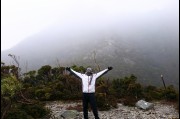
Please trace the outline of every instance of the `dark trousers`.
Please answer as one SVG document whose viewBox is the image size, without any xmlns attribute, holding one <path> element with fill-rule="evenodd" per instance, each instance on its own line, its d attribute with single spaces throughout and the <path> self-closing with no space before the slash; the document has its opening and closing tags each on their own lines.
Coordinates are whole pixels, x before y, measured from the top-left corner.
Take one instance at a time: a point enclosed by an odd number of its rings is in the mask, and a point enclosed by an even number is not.
<svg viewBox="0 0 180 119">
<path fill-rule="evenodd" d="M 95 117 L 95 119 L 99 119 L 98 114 L 96 101 L 95 97 L 95 93 L 83 93 L 83 109 L 84 119 L 88 119 L 88 103 L 90 103 L 91 107 L 92 110 Z"/>
</svg>

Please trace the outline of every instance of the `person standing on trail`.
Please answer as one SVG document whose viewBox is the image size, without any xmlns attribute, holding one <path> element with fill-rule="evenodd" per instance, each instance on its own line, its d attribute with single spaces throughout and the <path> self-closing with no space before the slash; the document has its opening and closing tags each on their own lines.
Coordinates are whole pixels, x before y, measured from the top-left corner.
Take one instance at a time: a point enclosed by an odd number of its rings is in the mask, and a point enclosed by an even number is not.
<svg viewBox="0 0 180 119">
<path fill-rule="evenodd" d="M 113 69 L 112 67 L 108 67 L 108 68 L 101 71 L 97 73 L 93 73 L 93 72 L 92 68 L 88 67 L 86 70 L 85 74 L 80 73 L 73 70 L 72 68 L 68 67 L 65 69 L 72 73 L 76 76 L 80 78 L 82 81 L 82 82 L 83 100 L 82 98 L 83 102 L 83 111 L 84 119 L 88 119 L 88 103 L 90 103 L 91 107 L 92 110 L 95 117 L 95 119 L 99 119 L 98 114 L 96 101 L 95 96 L 95 84 L 97 79 L 109 71 Z"/>
</svg>

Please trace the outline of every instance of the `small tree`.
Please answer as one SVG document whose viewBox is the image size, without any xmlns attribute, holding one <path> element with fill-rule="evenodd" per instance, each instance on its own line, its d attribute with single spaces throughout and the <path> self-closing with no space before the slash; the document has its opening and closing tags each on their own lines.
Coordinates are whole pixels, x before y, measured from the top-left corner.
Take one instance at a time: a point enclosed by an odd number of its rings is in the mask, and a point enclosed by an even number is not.
<svg viewBox="0 0 180 119">
<path fill-rule="evenodd" d="M 1 80 L 1 103 L 2 107 L 1 105 L 2 109 L 1 114 L 1 119 L 4 119 L 8 111 L 10 110 L 12 103 L 12 102 L 16 101 L 14 99 L 17 94 L 21 89 L 22 88 L 22 84 L 19 82 L 15 76 L 12 76 L 5 78 Z"/>
<path fill-rule="evenodd" d="M 51 80 L 51 66 L 47 65 L 43 66 L 38 70 L 38 77 L 37 75 L 38 80 L 42 80 L 45 84 L 46 82 Z"/>
</svg>

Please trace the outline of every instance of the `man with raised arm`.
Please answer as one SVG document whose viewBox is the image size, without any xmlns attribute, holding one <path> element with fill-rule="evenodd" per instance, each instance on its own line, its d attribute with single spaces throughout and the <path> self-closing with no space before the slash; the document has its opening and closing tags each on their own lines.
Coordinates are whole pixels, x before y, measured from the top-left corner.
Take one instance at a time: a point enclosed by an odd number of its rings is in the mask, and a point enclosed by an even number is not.
<svg viewBox="0 0 180 119">
<path fill-rule="evenodd" d="M 83 111 L 84 119 L 88 119 L 88 103 L 90 103 L 91 107 L 92 110 L 95 117 L 95 119 L 99 119 L 98 114 L 96 101 L 95 96 L 95 84 L 97 79 L 109 71 L 112 70 L 112 67 L 108 67 L 108 68 L 101 71 L 97 73 L 93 73 L 93 71 L 91 67 L 87 68 L 85 74 L 80 73 L 75 71 L 72 69 L 68 67 L 65 69 L 72 73 L 76 76 L 80 78 L 82 80 L 82 84 L 83 98 Z"/>
</svg>

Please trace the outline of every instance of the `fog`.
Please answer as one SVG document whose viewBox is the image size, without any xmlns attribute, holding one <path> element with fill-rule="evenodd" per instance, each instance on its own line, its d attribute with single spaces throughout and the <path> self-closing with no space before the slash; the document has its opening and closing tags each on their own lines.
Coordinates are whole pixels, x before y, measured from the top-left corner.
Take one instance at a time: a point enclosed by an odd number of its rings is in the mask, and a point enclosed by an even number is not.
<svg viewBox="0 0 180 119">
<path fill-rule="evenodd" d="M 2 0 L 2 9 L 1 36 L 2 46 L 1 50 L 9 49 L 16 45 L 25 39 L 29 37 L 52 27 L 57 26 L 50 32 L 57 32 L 57 31 L 64 34 L 77 34 L 82 35 L 87 32 L 93 32 L 99 30 L 109 31 L 112 30 L 117 32 L 121 31 L 122 35 L 126 36 L 130 33 L 134 34 L 138 34 L 147 30 L 160 33 L 162 29 L 166 29 L 173 33 L 178 32 L 179 20 L 179 0 L 128 0 L 124 1 L 120 0 L 113 0 L 109 1 L 99 0 L 97 1 L 93 0 L 89 1 L 77 0 L 69 0 L 65 1 L 57 0 L 50 1 L 50 0 L 12 0 Z"/>
</svg>

